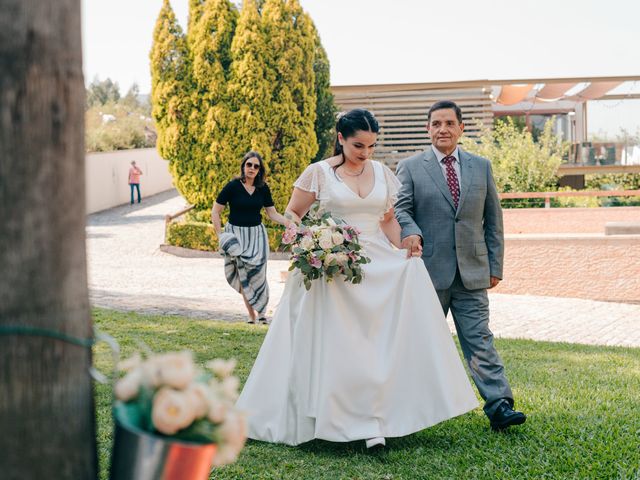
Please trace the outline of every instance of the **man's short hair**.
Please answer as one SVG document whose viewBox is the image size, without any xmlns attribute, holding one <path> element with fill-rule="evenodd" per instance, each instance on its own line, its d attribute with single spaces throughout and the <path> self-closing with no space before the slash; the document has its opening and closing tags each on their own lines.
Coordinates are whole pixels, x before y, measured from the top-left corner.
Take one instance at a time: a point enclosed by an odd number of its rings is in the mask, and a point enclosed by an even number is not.
<svg viewBox="0 0 640 480">
<path fill-rule="evenodd" d="M 447 109 L 453 109 L 459 122 L 462 123 L 462 112 L 459 106 L 453 101 L 446 100 L 444 101 L 439 101 L 433 104 L 430 108 L 428 112 L 428 117 L 427 119 L 430 123 L 431 113 L 438 110 Z"/>
</svg>

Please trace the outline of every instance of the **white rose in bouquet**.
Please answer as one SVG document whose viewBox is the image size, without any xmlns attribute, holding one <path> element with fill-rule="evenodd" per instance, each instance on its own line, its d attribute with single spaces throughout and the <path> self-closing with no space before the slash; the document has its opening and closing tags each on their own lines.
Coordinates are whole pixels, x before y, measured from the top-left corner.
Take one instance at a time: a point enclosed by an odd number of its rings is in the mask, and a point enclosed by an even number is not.
<svg viewBox="0 0 640 480">
<path fill-rule="evenodd" d="M 320 237 L 318 242 L 320 247 L 325 250 L 329 249 L 333 247 L 332 232 L 330 229 L 325 229 L 321 232 Z"/>
<path fill-rule="evenodd" d="M 328 253 L 325 257 L 324 261 L 324 265 L 327 266 L 329 266 L 330 265 L 332 261 L 337 260 L 336 255 L 337 254 L 332 253 Z"/>
<path fill-rule="evenodd" d="M 332 233 L 332 241 L 334 246 L 336 246 L 340 245 L 345 241 L 344 237 L 341 232 L 336 231 Z"/>
<path fill-rule="evenodd" d="M 335 254 L 335 257 L 338 265 L 343 266 L 347 264 L 349 259 L 349 257 L 346 253 L 342 252 L 339 252 Z"/>
<path fill-rule="evenodd" d="M 300 247 L 307 251 L 311 250 L 314 246 L 314 241 L 312 237 L 310 236 L 304 236 L 300 242 Z"/>
</svg>

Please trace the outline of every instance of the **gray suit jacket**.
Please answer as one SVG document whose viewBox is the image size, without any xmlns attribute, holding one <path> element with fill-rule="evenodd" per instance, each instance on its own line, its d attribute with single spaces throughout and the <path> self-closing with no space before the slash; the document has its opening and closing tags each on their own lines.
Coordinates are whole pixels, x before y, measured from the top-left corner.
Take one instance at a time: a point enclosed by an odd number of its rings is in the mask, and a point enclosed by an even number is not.
<svg viewBox="0 0 640 480">
<path fill-rule="evenodd" d="M 457 211 L 441 168 L 433 151 L 429 149 L 404 160 L 399 163 L 396 173 L 402 184 L 395 208 L 395 214 L 402 228 L 402 238 L 412 234 L 420 235 L 423 239 L 423 259 L 436 290 L 448 289 L 454 281 L 457 265 L 464 287 L 470 290 L 489 288 L 491 275 L 502 279 L 504 248 L 502 211 L 489 160 L 469 153 L 459 149 L 461 177 L 460 182 L 460 199 Z"/>
</svg>

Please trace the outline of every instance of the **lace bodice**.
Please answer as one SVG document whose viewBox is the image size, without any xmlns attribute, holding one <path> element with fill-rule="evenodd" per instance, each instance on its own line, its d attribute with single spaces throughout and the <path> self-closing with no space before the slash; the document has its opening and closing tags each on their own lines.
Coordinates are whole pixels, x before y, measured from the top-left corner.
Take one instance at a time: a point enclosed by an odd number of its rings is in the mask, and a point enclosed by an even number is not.
<svg viewBox="0 0 640 480">
<path fill-rule="evenodd" d="M 390 208 L 392 208 L 397 198 L 400 183 L 393 173 L 381 163 L 373 161 L 375 179 L 373 188 L 367 196 L 362 198 L 347 186 L 334 172 L 328 162 L 322 161 L 309 166 L 295 182 L 294 186 L 303 190 L 314 193 L 323 210 L 331 212 L 333 216 L 340 218 L 360 229 L 365 234 L 375 234 L 379 229 L 379 221 Z"/>
</svg>

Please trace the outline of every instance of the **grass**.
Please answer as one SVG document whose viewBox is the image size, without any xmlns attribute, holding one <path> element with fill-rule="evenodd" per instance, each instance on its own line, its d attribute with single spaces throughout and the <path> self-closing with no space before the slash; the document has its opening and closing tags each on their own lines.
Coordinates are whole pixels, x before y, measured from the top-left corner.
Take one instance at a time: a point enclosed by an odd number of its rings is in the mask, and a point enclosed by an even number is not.
<svg viewBox="0 0 640 480">
<path fill-rule="evenodd" d="M 640 349 L 613 347 L 597 347 L 555 343 L 500 339 L 495 342 L 507 369 L 518 407 L 530 416 L 526 424 L 503 433 L 492 433 L 480 408 L 467 414 L 406 437 L 389 440 L 385 450 L 375 453 L 367 453 L 362 441 L 343 444 L 317 441 L 294 447 L 249 441 L 237 463 L 215 471 L 211 478 L 226 479 L 517 479 L 640 479 Z M 244 383 L 266 332 L 266 327 L 201 320 L 170 316 L 147 316 L 96 309 L 93 314 L 97 328 L 117 338 L 125 357 L 136 351 L 141 341 L 155 351 L 191 349 L 201 363 L 215 357 L 235 357 L 238 361 L 237 373 Z M 108 478 L 108 466 L 111 443 L 110 388 L 100 384 L 95 391 L 98 422 L 98 444 L 102 479 Z M 106 346 L 100 345 L 95 348 L 96 363 L 104 372 L 112 366 Z"/>
</svg>

